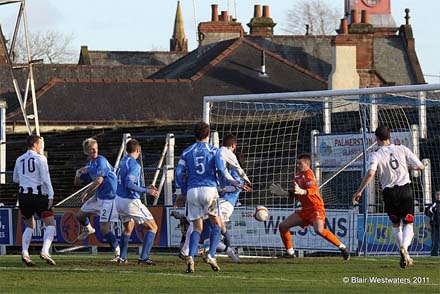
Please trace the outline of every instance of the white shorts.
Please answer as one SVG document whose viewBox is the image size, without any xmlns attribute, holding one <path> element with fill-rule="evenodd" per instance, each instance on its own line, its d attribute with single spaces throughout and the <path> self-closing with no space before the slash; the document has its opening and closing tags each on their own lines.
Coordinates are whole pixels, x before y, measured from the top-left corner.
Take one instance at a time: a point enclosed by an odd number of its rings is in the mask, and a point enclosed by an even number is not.
<svg viewBox="0 0 440 294">
<path fill-rule="evenodd" d="M 94 196 L 88 200 L 81 206 L 80 210 L 85 213 L 99 215 L 100 217 L 99 223 L 112 222 L 118 222 L 118 214 L 116 208 L 115 201 L 114 199 L 110 200 L 106 199 L 105 200 L 101 199 L 98 199 Z"/>
<path fill-rule="evenodd" d="M 230 221 L 230 218 L 234 210 L 234 207 L 230 202 L 223 199 L 221 199 L 219 203 L 220 210 L 221 214 L 220 213 L 221 218 L 224 223 Z"/>
<path fill-rule="evenodd" d="M 117 211 L 123 223 L 125 223 L 133 219 L 137 224 L 141 224 L 147 221 L 154 220 L 153 216 L 145 205 L 141 201 L 140 199 L 133 199 L 125 198 L 117 196 L 116 199 L 116 203 Z"/>
<path fill-rule="evenodd" d="M 209 215 L 214 216 L 219 216 L 218 197 L 217 187 L 197 187 L 189 189 L 187 193 L 186 212 L 187 218 L 190 222 L 198 219 L 203 218 Z"/>
</svg>

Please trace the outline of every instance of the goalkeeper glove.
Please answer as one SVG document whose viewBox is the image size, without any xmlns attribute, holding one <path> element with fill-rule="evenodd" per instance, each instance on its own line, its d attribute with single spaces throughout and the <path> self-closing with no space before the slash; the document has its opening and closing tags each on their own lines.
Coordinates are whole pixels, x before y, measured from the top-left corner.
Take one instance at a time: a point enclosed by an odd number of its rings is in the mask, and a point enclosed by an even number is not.
<svg viewBox="0 0 440 294">
<path fill-rule="evenodd" d="M 269 188 L 269 189 L 271 192 L 273 194 L 281 196 L 289 196 L 289 193 L 280 186 L 282 185 L 278 184 L 272 183 Z"/>
<path fill-rule="evenodd" d="M 305 189 L 300 188 L 298 184 L 295 181 L 294 188 L 294 193 L 297 195 L 307 195 L 308 193 L 309 192 Z"/>
</svg>

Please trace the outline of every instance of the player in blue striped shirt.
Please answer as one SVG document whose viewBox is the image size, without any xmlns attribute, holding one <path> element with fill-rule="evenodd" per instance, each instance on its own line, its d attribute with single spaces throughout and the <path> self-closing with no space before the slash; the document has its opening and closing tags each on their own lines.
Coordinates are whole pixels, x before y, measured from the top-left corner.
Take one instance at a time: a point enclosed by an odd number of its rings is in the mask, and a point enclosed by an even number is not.
<svg viewBox="0 0 440 294">
<path fill-rule="evenodd" d="M 203 122 L 195 124 L 194 133 L 196 137 L 196 142 L 183 151 L 176 169 L 176 182 L 179 187 L 187 187 L 187 199 L 186 208 L 187 219 L 193 223 L 194 229 L 190 236 L 190 246 L 189 255 L 186 260 L 187 264 L 187 273 L 194 273 L 194 260 L 203 227 L 203 217 L 208 216 L 213 226 L 210 237 L 211 250 L 205 260 L 215 272 L 220 270 L 215 257 L 215 251 L 221 235 L 221 230 L 220 226 L 221 222 L 219 215 L 217 184 L 217 170 L 215 158 L 218 149 L 208 143 L 210 131 L 209 125 Z"/>
<path fill-rule="evenodd" d="M 136 161 L 139 157 L 141 148 L 139 143 L 136 139 L 132 139 L 127 142 L 126 149 L 127 155 L 121 161 L 117 173 L 118 181 L 116 202 L 117 210 L 120 216 L 124 227 L 124 231 L 121 237 L 121 256 L 117 263 L 127 263 L 127 255 L 129 239 L 133 230 L 135 223 L 143 225 L 148 230 L 144 238 L 141 253 L 138 260 L 138 264 L 143 265 L 155 265 L 155 262 L 150 259 L 150 254 L 158 228 L 153 216 L 148 209 L 142 202 L 140 198 L 142 193 L 146 193 L 158 198 L 159 194 L 155 186 L 143 187 L 141 184 L 141 165 Z"/>
<path fill-rule="evenodd" d="M 94 138 L 89 138 L 83 141 L 83 152 L 90 158 L 85 167 L 80 168 L 76 173 L 75 180 L 75 186 L 85 182 L 93 182 L 90 186 L 83 191 L 80 200 L 83 204 L 76 216 L 78 220 L 85 228 L 77 238 L 79 240 L 84 240 L 89 235 L 94 233 L 95 229 L 90 225 L 89 215 L 99 215 L 100 219 L 100 230 L 115 253 L 115 258 L 111 261 L 117 261 L 120 255 L 120 251 L 118 243 L 111 229 L 111 222 L 118 222 L 118 217 L 115 204 L 116 188 L 116 175 L 113 168 L 104 156 L 98 155 L 98 143 Z M 84 203 L 88 196 L 95 191 L 95 194 Z"/>
</svg>

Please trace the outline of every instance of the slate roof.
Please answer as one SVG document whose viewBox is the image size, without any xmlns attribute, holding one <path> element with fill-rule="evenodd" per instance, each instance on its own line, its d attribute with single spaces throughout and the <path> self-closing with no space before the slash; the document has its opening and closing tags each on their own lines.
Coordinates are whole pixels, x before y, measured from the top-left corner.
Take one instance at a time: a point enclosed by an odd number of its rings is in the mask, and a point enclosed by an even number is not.
<svg viewBox="0 0 440 294">
<path fill-rule="evenodd" d="M 147 51 L 143 52 L 139 51 L 88 51 L 90 59 L 91 65 L 138 65 L 165 66 L 188 54 L 185 52 L 175 52 Z"/>
<path fill-rule="evenodd" d="M 202 102 L 204 96 L 213 95 L 318 90 L 327 89 L 327 82 L 316 75 L 268 51 L 266 56 L 267 76 L 260 76 L 260 56 L 262 48 L 244 38 L 222 42 L 214 46 L 214 50 L 209 50 L 197 57 L 194 52 L 183 59 L 190 59 L 189 63 L 178 61 L 170 66 L 178 72 L 185 73 L 178 79 L 173 79 L 173 75 L 163 74 L 162 79 L 125 80 L 121 79 L 115 80 L 89 79 L 53 79 L 37 92 L 40 122 L 48 122 L 52 123 L 98 121 L 110 124 L 115 122 L 146 121 L 158 120 L 163 121 L 186 120 L 200 119 L 202 114 Z M 19 109 L 15 109 L 7 115 L 8 122 L 21 121 L 22 117 Z"/>
</svg>

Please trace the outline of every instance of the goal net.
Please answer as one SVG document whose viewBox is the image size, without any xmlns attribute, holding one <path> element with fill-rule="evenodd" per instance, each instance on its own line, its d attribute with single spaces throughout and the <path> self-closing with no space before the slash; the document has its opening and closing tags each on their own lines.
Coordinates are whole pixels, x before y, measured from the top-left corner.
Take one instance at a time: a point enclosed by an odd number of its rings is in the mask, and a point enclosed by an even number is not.
<svg viewBox="0 0 440 294">
<path fill-rule="evenodd" d="M 204 97 L 204 120 L 211 124 L 211 129 L 218 132 L 220 140 L 227 133 L 233 133 L 238 139 L 237 153 L 244 154 L 245 160 L 244 168 L 253 183 L 253 191 L 241 194 L 229 226 L 232 242 L 243 255 L 281 255 L 284 249 L 278 231 L 278 224 L 294 211 L 299 209 L 298 204 L 289 199 L 271 194 L 269 190 L 270 183 L 278 183 L 285 189 L 290 188 L 295 171 L 297 155 L 304 153 L 311 154 L 312 166 L 320 186 L 320 192 L 325 204 L 327 213 L 326 225 L 351 251 L 366 254 L 393 254 L 397 253 L 390 223 L 384 211 L 384 206 L 378 177 L 369 187 L 360 206 L 352 207 L 351 198 L 361 181 L 366 165 L 366 154 L 376 149 L 374 130 L 380 123 L 391 127 L 393 144 L 404 144 L 413 150 L 426 165 L 424 173 L 411 172 L 411 179 L 415 198 L 416 220 L 414 227 L 415 237 L 410 250 L 415 255 L 428 253 L 431 245 L 430 235 L 423 220 L 423 207 L 432 201 L 433 192 L 440 189 L 440 160 L 438 152 L 440 137 L 440 85 L 418 85 L 350 90 Z M 315 233 L 311 227 L 305 228 L 296 227 L 291 229 L 293 244 L 303 254 L 320 254 L 324 252 L 339 252 L 339 250 Z M 257 222 L 252 216 L 257 205 L 264 205 L 270 210 L 270 218 L 264 222 Z"/>
</svg>

